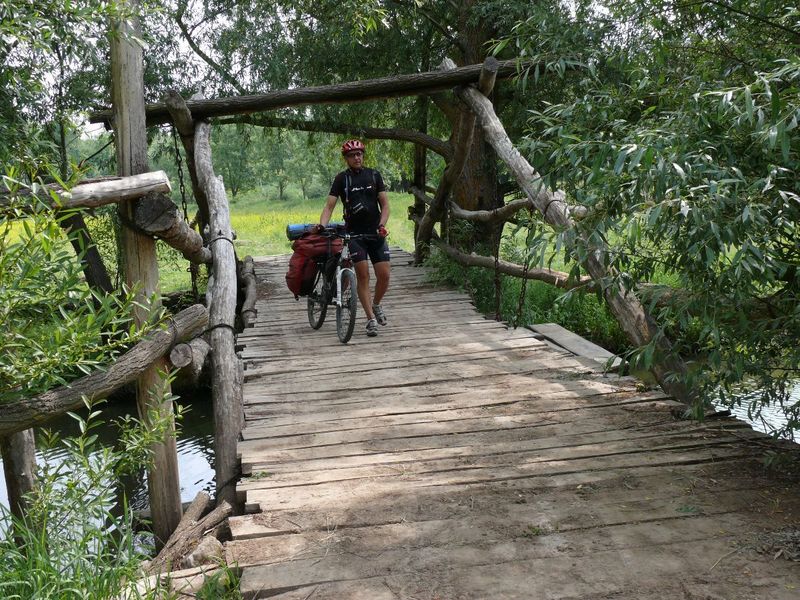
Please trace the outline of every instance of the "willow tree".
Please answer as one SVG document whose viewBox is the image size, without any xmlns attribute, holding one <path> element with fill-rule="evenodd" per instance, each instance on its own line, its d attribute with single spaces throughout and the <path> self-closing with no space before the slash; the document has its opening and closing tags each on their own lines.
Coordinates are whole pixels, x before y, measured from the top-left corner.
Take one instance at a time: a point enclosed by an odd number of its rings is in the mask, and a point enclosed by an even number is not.
<svg viewBox="0 0 800 600">
<path fill-rule="evenodd" d="M 562 52 L 577 67 L 560 78 L 565 93 L 560 101 L 533 109 L 527 134 L 532 160 L 551 186 L 563 187 L 574 200 L 588 208 L 588 216 L 580 225 L 589 238 L 611 244 L 608 264 L 627 288 L 656 279 L 672 284 L 653 299 L 662 323 L 668 323 L 683 355 L 701 357 L 705 366 L 694 373 L 706 404 L 721 391 L 723 400 L 732 404 L 745 402 L 755 417 L 765 405 L 782 404 L 789 421 L 776 433 L 800 428 L 800 402 L 789 393 L 800 369 L 800 355 L 796 341 L 800 332 L 799 294 L 800 168 L 800 62 L 796 56 L 800 35 L 797 4 L 786 0 L 682 2 L 620 0 L 588 4 L 571 19 L 572 25 L 595 33 L 597 44 Z M 509 42 L 531 53 L 541 52 L 543 23 L 520 22 Z M 651 361 L 652 346 L 639 351 L 644 363 Z M 574 259 L 587 249 L 573 248 Z"/>
</svg>

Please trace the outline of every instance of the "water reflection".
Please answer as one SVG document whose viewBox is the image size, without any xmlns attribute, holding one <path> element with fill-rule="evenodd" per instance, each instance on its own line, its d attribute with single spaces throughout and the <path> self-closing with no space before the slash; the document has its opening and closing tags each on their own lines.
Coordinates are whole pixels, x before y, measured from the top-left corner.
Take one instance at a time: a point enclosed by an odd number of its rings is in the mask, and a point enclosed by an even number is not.
<svg viewBox="0 0 800 600">
<path fill-rule="evenodd" d="M 770 434 L 785 427 L 788 421 L 788 417 L 779 405 L 763 406 L 759 416 L 749 417 L 748 408 L 751 402 L 760 398 L 761 394 L 759 390 L 744 391 L 736 398 L 740 401 L 738 406 L 729 406 L 719 401 L 713 403 L 716 407 L 722 409 L 727 408 L 737 418 L 750 424 L 754 430 Z M 800 402 L 800 382 L 796 382 L 790 391 L 788 405 Z"/>
<path fill-rule="evenodd" d="M 198 393 L 191 396 L 182 397 L 178 401 L 184 408 L 184 415 L 179 427 L 177 443 L 178 463 L 182 502 L 191 502 L 199 491 L 206 491 L 213 494 L 214 486 L 213 453 L 213 409 L 209 393 Z M 117 400 L 103 404 L 98 407 L 102 412 L 102 420 L 109 425 L 94 430 L 103 446 L 113 446 L 117 440 L 117 427 L 110 426 L 110 422 L 126 414 L 137 414 L 134 400 Z M 137 511 L 148 508 L 148 499 L 146 475 L 144 471 L 124 483 L 130 505 Z M 48 425 L 50 429 L 58 432 L 61 438 L 78 435 L 78 426 L 74 419 L 66 415 Z M 37 464 L 57 464 L 63 461 L 67 453 L 58 447 L 50 450 L 37 450 Z M 5 477 L 0 476 L 0 504 L 8 505 Z M 75 411 L 84 418 L 86 411 Z"/>
</svg>

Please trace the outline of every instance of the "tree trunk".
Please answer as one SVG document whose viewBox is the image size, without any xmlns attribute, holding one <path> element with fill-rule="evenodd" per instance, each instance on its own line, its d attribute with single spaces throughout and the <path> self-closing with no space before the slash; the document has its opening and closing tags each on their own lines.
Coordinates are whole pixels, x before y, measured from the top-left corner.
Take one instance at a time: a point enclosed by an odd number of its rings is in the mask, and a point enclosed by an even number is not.
<svg viewBox="0 0 800 600">
<path fill-rule="evenodd" d="M 3 464 L 9 507 L 14 516 L 21 518 L 25 517 L 26 503 L 23 497 L 34 489 L 34 474 L 36 465 L 35 454 L 35 438 L 32 428 L 21 431 L 11 432 L 0 437 L 0 454 L 2 454 Z"/>
<path fill-rule="evenodd" d="M 61 220 L 61 226 L 68 232 L 72 233 L 70 240 L 76 254 L 80 259 L 86 281 L 90 288 L 98 292 L 108 294 L 113 293 L 114 288 L 100 254 L 89 233 L 82 215 L 76 212 Z"/>
<path fill-rule="evenodd" d="M 633 290 L 627 290 L 618 280 L 612 287 L 607 280 L 613 276 L 602 262 L 606 248 L 595 248 L 588 256 L 583 265 L 601 289 L 610 309 L 633 345 L 640 347 L 653 342 L 657 350 L 652 369 L 654 375 L 664 391 L 683 403 L 692 403 L 692 394 L 685 384 L 686 367 L 681 358 L 674 353 L 670 342 L 644 308 Z M 523 158 L 510 141 L 489 100 L 473 88 L 464 88 L 459 94 L 476 113 L 488 139 L 509 167 L 521 187 L 540 212 L 547 223 L 557 228 L 568 229 L 574 226 L 562 192 L 553 193 L 545 188 L 533 167 Z"/>
</svg>

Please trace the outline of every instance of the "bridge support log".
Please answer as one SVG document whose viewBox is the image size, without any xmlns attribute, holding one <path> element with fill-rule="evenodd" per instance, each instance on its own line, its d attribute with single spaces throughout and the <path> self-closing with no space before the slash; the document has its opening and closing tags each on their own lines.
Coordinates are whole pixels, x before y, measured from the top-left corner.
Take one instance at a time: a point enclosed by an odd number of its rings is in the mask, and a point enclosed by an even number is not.
<svg viewBox="0 0 800 600">
<path fill-rule="evenodd" d="M 150 235 L 156 236 L 172 247 L 178 250 L 188 260 L 197 264 L 207 264 L 212 262 L 211 251 L 203 246 L 202 236 L 189 227 L 188 223 L 183 219 L 178 208 L 167 195 L 160 193 L 149 193 L 144 198 L 145 202 L 137 203 L 134 212 L 134 223 L 137 228 Z"/>
<path fill-rule="evenodd" d="M 201 337 L 197 337 L 189 342 L 176 345 L 171 351 L 169 356 L 171 364 L 179 370 L 173 385 L 177 388 L 193 388 L 198 385 L 209 354 L 211 349 L 210 345 Z"/>
<path fill-rule="evenodd" d="M 213 261 L 212 265 L 213 277 L 208 283 L 209 311 L 209 340 L 212 350 L 212 394 L 214 407 L 216 496 L 218 505 L 224 501 L 230 504 L 236 514 L 241 511 L 236 496 L 236 482 L 240 474 L 240 465 L 237 455 L 237 444 L 243 423 L 241 388 L 238 382 L 240 369 L 239 360 L 235 352 L 235 320 L 237 293 L 237 268 L 229 210 L 222 179 L 214 174 L 210 146 L 210 124 L 204 122 L 196 124 L 194 153 L 198 182 L 209 202 L 209 219 L 208 246 L 212 249 Z"/>
<path fill-rule="evenodd" d="M 627 290 L 619 280 L 614 286 L 604 285 L 613 275 L 605 266 L 600 258 L 607 248 L 594 248 L 595 252 L 589 252 L 583 266 L 602 290 L 608 306 L 631 342 L 638 347 L 656 341 L 657 353 L 652 370 L 659 384 L 664 391 L 680 401 L 687 403 L 691 402 L 691 392 L 682 381 L 687 368 L 681 358 L 675 354 L 668 339 L 660 333 L 658 326 L 641 303 L 633 290 Z M 486 138 L 500 158 L 505 162 L 532 203 L 542 214 L 545 222 L 556 228 L 569 229 L 575 226 L 562 191 L 551 192 L 542 183 L 538 174 L 513 145 L 488 98 L 474 88 L 465 87 L 458 90 L 458 95 L 478 117 Z"/>
<path fill-rule="evenodd" d="M 125 176 L 148 172 L 147 141 L 145 118 L 142 46 L 137 42 L 139 25 L 136 17 L 122 21 L 115 21 L 111 39 L 112 95 L 118 175 Z M 148 490 L 156 547 L 160 548 L 174 530 L 181 518 L 181 504 L 176 442 L 173 421 L 161 440 L 152 445 L 152 465 L 148 470 Z M 123 226 L 121 233 L 121 255 L 126 284 L 131 287 L 139 286 L 139 310 L 135 311 L 135 320 L 142 325 L 160 311 L 159 275 L 154 239 Z M 169 390 L 160 374 L 166 371 L 166 360 L 160 357 L 142 372 L 137 381 L 137 405 L 140 418 L 146 423 L 153 414 L 171 421 L 173 417 L 172 401 L 165 399 L 164 392 Z M 133 222 L 135 199 L 118 206 L 123 222 Z M 129 4 L 135 10 L 136 0 L 129 0 L 122 5 Z"/>
</svg>

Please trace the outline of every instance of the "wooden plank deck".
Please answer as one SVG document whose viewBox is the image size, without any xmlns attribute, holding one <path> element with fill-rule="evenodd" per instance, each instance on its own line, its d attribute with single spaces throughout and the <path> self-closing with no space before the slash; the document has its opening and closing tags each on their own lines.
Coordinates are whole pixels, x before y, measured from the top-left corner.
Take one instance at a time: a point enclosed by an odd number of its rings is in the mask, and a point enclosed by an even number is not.
<svg viewBox="0 0 800 600">
<path fill-rule="evenodd" d="M 526 329 L 509 329 L 478 314 L 465 294 L 425 284 L 424 271 L 409 265 L 410 255 L 394 252 L 392 288 L 384 303 L 390 323 L 374 338 L 365 337 L 363 315 L 348 346 L 337 342 L 334 314 L 318 332 L 308 327 L 304 301 L 294 302 L 283 283 L 288 257 L 271 257 L 255 263 L 261 291 L 256 326 L 244 333 L 246 427 L 239 447 L 244 475 L 238 486 L 250 514 L 230 519 L 233 540 L 226 545 L 228 562 L 242 567 L 240 587 L 244 598 L 321 599 L 646 598 L 798 598 L 800 573 L 797 564 L 755 551 L 800 515 L 798 484 L 766 476 L 759 462 L 765 440 L 738 421 L 726 418 L 701 424 L 673 419 L 670 400 L 657 391 L 640 391 L 635 380 L 604 373 L 601 365 L 549 347 Z"/>
</svg>

